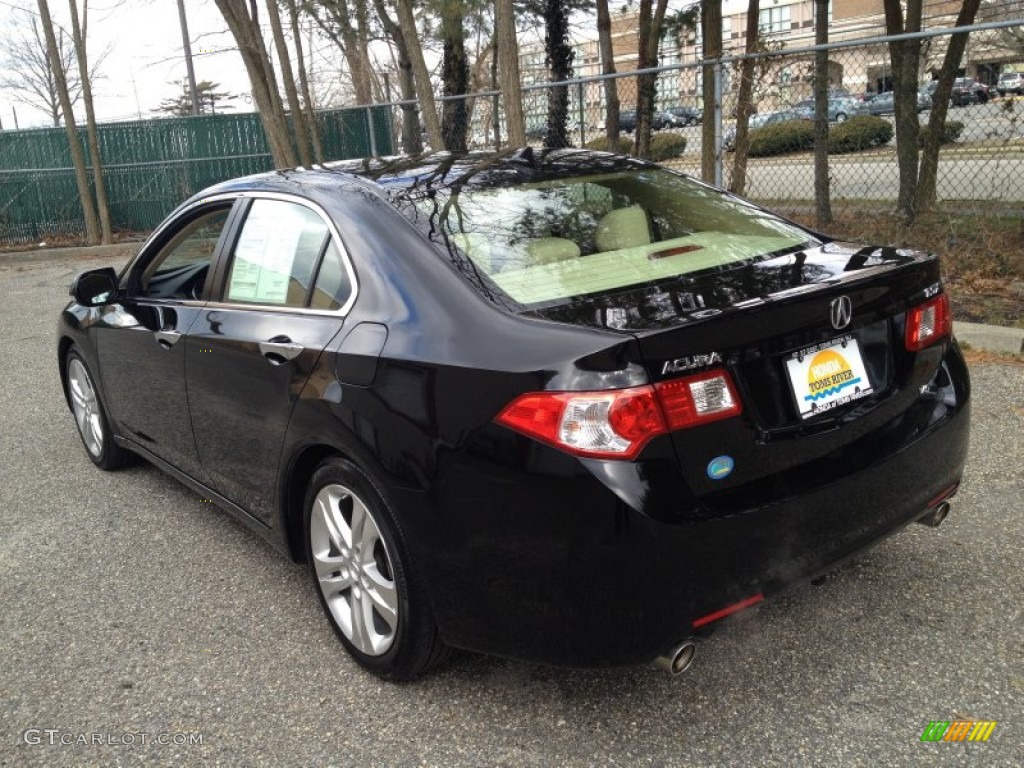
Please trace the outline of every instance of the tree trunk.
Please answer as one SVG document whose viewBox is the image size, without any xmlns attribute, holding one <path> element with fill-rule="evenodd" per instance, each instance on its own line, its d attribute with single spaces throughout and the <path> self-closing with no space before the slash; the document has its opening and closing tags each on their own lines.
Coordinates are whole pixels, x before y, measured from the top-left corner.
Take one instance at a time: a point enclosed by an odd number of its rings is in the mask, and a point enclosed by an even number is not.
<svg viewBox="0 0 1024 768">
<path fill-rule="evenodd" d="M 277 91 L 277 86 L 255 14 L 256 6 L 253 0 L 251 17 L 244 0 L 215 0 L 236 42 L 251 83 L 253 96 L 276 168 L 294 167 L 297 163 L 282 106 Z"/>
<path fill-rule="evenodd" d="M 112 230 L 107 196 L 104 182 L 102 161 L 99 148 L 86 47 L 86 36 L 88 29 L 88 2 L 83 3 L 83 11 L 80 25 L 76 0 L 69 0 L 69 8 L 72 25 L 72 34 L 81 81 L 82 96 L 86 115 L 87 140 L 92 166 L 93 184 L 101 233 L 101 242 L 108 245 L 112 240 Z"/>
<path fill-rule="evenodd" d="M 814 165 L 815 175 L 814 188 L 815 194 L 816 224 L 819 229 L 825 228 L 832 220 L 828 158 L 829 112 L 828 108 L 829 88 L 829 52 L 825 50 L 815 51 L 814 79 L 813 83 L 815 106 L 814 135 Z M 828 41 L 828 11 L 830 0 L 815 0 L 815 45 L 825 45 Z"/>
<path fill-rule="evenodd" d="M 58 48 L 47 0 L 37 0 L 39 12 L 58 96 L 64 116 L 64 124 L 75 174 L 76 182 L 82 208 L 88 244 L 98 244 L 100 237 L 100 230 L 88 180 L 85 157 L 78 135 L 76 123 L 68 91 L 66 78 L 60 61 Z"/>
<path fill-rule="evenodd" d="M 310 167 L 313 162 L 313 154 L 304 115 L 299 98 L 290 58 L 290 53 L 285 39 L 279 11 L 276 0 L 265 0 L 272 33 L 281 69 L 281 76 L 292 119 L 294 135 L 300 161 L 303 167 Z"/>
<path fill-rule="evenodd" d="M 511 147 L 523 147 L 527 145 L 520 81 L 517 38 L 512 0 L 496 0 L 495 15 L 495 29 L 497 41 L 497 56 L 501 95 L 504 103 L 506 132 Z"/>
<path fill-rule="evenodd" d="M 752 111 L 753 84 L 756 60 L 748 58 L 742 61 L 740 67 L 740 82 L 737 101 L 737 116 L 732 176 L 730 190 L 739 195 L 745 194 L 746 175 L 749 147 L 749 121 Z M 748 0 L 745 51 L 749 56 L 757 50 L 759 31 L 759 0 Z"/>
<path fill-rule="evenodd" d="M 716 153 L 715 142 L 716 122 L 714 118 L 715 109 L 720 109 L 715 100 L 715 72 L 713 66 L 705 65 L 702 74 L 702 91 L 704 110 L 704 119 L 702 125 L 702 147 L 701 170 L 702 180 L 711 184 L 715 183 L 717 163 L 721 160 Z M 704 59 L 719 59 L 722 54 L 722 16 L 720 0 L 701 0 L 701 19 Z"/>
<path fill-rule="evenodd" d="M 641 0 L 639 18 L 639 49 L 638 66 L 641 70 L 656 67 L 658 62 L 657 53 L 667 4 L 667 0 L 659 0 L 651 17 L 651 0 Z M 649 153 L 656 97 L 656 74 L 649 73 L 636 76 L 638 89 L 636 139 L 633 154 L 638 157 L 646 157 Z"/>
<path fill-rule="evenodd" d="M 412 0 L 396 0 L 396 8 L 399 24 L 409 53 L 419 101 L 430 147 L 435 150 L 442 149 L 444 145 L 429 73 L 425 61 L 419 39 L 412 7 Z"/>
<path fill-rule="evenodd" d="M 921 157 L 917 189 L 917 209 L 918 213 L 931 209 L 935 204 L 937 196 L 937 174 L 941 137 L 945 124 L 953 83 L 967 44 L 968 34 L 960 33 L 950 37 L 935 91 L 933 93 L 933 102 L 929 117 L 928 128 Z M 960 10 L 955 26 L 967 26 L 973 24 L 980 5 L 980 0 L 965 0 Z"/>
<path fill-rule="evenodd" d="M 316 162 L 323 162 L 324 156 L 319 130 L 317 125 L 315 108 L 305 62 L 305 58 L 301 35 L 301 30 L 296 0 L 285 0 L 287 7 L 292 35 L 295 43 L 299 78 L 299 83 L 302 93 L 305 111 L 305 123 Z"/>
<path fill-rule="evenodd" d="M 562 0 L 544 0 L 545 46 L 547 64 L 552 82 L 559 82 L 569 79 L 572 74 L 572 64 L 574 53 L 568 41 L 568 11 Z M 566 86 L 555 86 L 547 90 L 548 101 L 547 128 L 544 143 L 545 148 L 563 148 L 569 146 L 567 127 L 569 94 Z"/>
<path fill-rule="evenodd" d="M 415 102 L 416 96 L 412 65 L 405 39 L 399 26 L 388 13 L 383 0 L 374 0 L 375 10 L 386 33 L 394 44 L 397 57 L 400 96 L 403 102 Z M 402 145 L 404 153 L 415 154 L 422 151 L 422 143 L 420 135 L 420 122 L 415 103 L 404 103 L 402 107 Z"/>
<path fill-rule="evenodd" d="M 443 44 L 442 77 L 443 83 L 443 95 L 447 97 L 458 96 L 463 98 L 446 99 L 443 103 L 442 132 L 445 149 L 452 151 L 465 151 L 467 147 L 466 134 L 468 129 L 466 94 L 468 89 L 469 71 L 465 48 L 465 43 L 462 0 L 443 0 L 441 29 Z"/>
<path fill-rule="evenodd" d="M 908 224 L 914 220 L 916 212 L 919 125 L 916 105 L 917 93 L 917 77 L 920 48 L 920 40 L 889 42 L 893 73 L 894 116 L 899 172 L 899 188 L 896 213 Z M 900 0 L 884 0 L 887 34 L 921 31 L 922 0 L 906 0 L 907 9 L 905 22 Z"/>
<path fill-rule="evenodd" d="M 600 55 L 603 75 L 614 75 L 616 71 L 614 59 L 614 52 L 611 36 L 611 27 L 608 0 L 597 0 L 597 26 Z M 619 114 L 620 108 L 617 90 L 617 79 L 609 77 L 603 81 L 606 106 L 605 115 L 605 132 L 608 142 L 608 149 L 613 152 L 617 151 L 619 135 Z"/>
</svg>

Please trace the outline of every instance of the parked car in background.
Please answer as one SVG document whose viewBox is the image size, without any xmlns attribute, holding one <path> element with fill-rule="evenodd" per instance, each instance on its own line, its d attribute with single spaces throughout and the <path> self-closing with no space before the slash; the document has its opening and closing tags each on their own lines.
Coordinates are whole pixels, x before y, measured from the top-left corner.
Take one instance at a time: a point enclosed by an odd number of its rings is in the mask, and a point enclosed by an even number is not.
<svg viewBox="0 0 1024 768">
<path fill-rule="evenodd" d="M 786 109 L 751 116 L 749 120 L 749 130 L 752 131 L 770 125 L 795 120 L 808 120 L 805 115 L 794 109 Z M 735 151 L 735 128 L 730 128 L 723 137 L 723 148 L 727 151 Z"/>
<path fill-rule="evenodd" d="M 186 485 L 214 503 L 306 567 L 309 584 L 342 644 L 362 667 L 391 680 L 414 679 L 444 658 L 446 646 L 568 667 L 655 664 L 676 675 L 694 658 L 695 640 L 728 616 L 820 575 L 914 522 L 938 526 L 960 484 L 968 449 L 970 381 L 958 346 L 937 257 L 909 249 L 838 242 L 652 162 L 581 150 L 526 150 L 345 161 L 230 180 L 196 194 L 168 216 L 123 270 L 93 269 L 78 275 L 58 323 L 55 356 L 66 401 L 89 460 L 108 471 L 136 453 Z M 97 483 L 113 517 L 131 514 L 130 490 L 110 478 Z M 139 546 L 156 546 L 184 511 L 167 508 L 164 519 L 141 523 Z M 274 606 L 260 606 L 260 641 L 293 643 L 295 627 L 274 627 Z M 891 619 L 868 605 L 834 611 L 818 600 L 825 621 Z M 922 598 L 875 570 L 886 607 Z M 922 594 L 932 587 L 941 563 L 914 557 L 911 566 Z M 153 600 L 158 574 L 126 573 L 139 600 Z M 208 618 L 207 634 L 252 632 L 252 621 L 227 629 L 222 618 Z M 908 659 L 921 655 L 921 641 L 908 634 L 898 639 Z M 243 572 L 233 549 L 221 565 L 225 580 Z M 240 599 L 262 599 L 243 578 Z M 835 630 L 856 634 L 864 625 L 850 621 Z M 341 663 L 328 676 L 353 674 Z"/>
<path fill-rule="evenodd" d="M 989 99 L 989 94 L 987 86 L 978 82 L 971 78 L 963 77 L 965 78 L 958 78 L 954 81 L 951 93 L 951 99 L 953 106 L 963 106 L 974 103 L 986 103 Z"/>
<path fill-rule="evenodd" d="M 862 114 L 868 114 L 867 109 L 863 103 L 850 97 L 828 98 L 828 122 L 842 122 L 851 117 Z M 807 119 L 814 119 L 815 113 L 815 99 L 807 99 L 793 105 L 793 110 L 798 112 Z"/>
<path fill-rule="evenodd" d="M 703 111 L 699 108 L 687 106 L 678 106 L 665 109 L 664 112 L 669 118 L 670 122 L 673 127 L 680 127 L 700 124 L 703 119 Z"/>
<path fill-rule="evenodd" d="M 868 101 L 865 105 L 869 114 L 877 115 L 894 114 L 894 92 L 888 91 L 876 95 Z"/>
<path fill-rule="evenodd" d="M 620 112 L 619 121 L 620 132 L 631 133 L 636 130 L 638 117 L 636 110 L 625 110 Z M 655 110 L 652 116 L 652 121 L 651 125 L 653 130 L 661 130 L 674 124 L 674 118 L 665 111 Z"/>
<path fill-rule="evenodd" d="M 997 92 L 1001 97 L 1009 93 L 1016 94 L 1024 94 L 1024 73 L 1015 72 L 1000 73 L 996 86 Z"/>
</svg>

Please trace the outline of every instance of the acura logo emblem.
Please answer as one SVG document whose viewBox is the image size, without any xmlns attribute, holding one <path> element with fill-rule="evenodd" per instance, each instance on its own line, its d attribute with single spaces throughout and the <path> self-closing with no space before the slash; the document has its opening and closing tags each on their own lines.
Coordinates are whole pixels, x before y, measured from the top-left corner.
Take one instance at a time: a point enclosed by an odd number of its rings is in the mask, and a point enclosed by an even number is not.
<svg viewBox="0 0 1024 768">
<path fill-rule="evenodd" d="M 850 323 L 852 316 L 852 303 L 848 296 L 843 295 L 831 301 L 830 308 L 830 317 L 833 328 L 837 330 L 843 329 Z"/>
</svg>

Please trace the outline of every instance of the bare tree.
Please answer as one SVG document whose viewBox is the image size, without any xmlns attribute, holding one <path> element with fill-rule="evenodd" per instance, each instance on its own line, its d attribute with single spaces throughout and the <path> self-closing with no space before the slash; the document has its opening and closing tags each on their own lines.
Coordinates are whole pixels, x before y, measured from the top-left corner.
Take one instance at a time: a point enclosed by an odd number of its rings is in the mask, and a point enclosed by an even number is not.
<svg viewBox="0 0 1024 768">
<path fill-rule="evenodd" d="M 373 82 L 369 51 L 370 28 L 367 0 L 320 0 L 315 3 L 307 2 L 303 6 L 320 28 L 335 44 L 343 54 L 348 65 L 356 104 L 364 105 L 373 103 Z"/>
<path fill-rule="evenodd" d="M 889 42 L 889 47 L 892 65 L 895 128 L 899 171 L 899 188 L 897 202 L 897 213 L 907 223 L 912 222 L 916 215 L 919 122 L 916 103 L 918 71 L 921 42 L 916 39 Z M 921 31 L 922 0 L 906 0 L 906 16 L 901 0 L 883 0 L 887 34 L 894 35 Z"/>
<path fill-rule="evenodd" d="M 55 128 L 60 125 L 61 105 L 45 37 L 37 16 L 33 15 L 24 17 L 5 37 L 0 46 L 3 58 L 0 62 L 4 73 L 0 78 L 0 88 L 11 93 L 14 100 L 47 113 Z M 81 82 L 76 64 L 75 49 L 71 36 L 61 28 L 55 28 L 55 37 L 60 65 L 67 86 L 70 103 L 74 106 L 81 98 Z M 94 65 L 89 77 L 95 77 L 99 64 L 105 55 L 100 55 Z"/>
<path fill-rule="evenodd" d="M 715 88 L 715 72 L 713 66 L 705 65 L 702 72 L 702 91 L 704 107 L 704 118 L 702 126 L 702 149 L 701 170 L 702 180 L 708 183 L 714 183 L 717 159 L 715 149 L 715 131 L 716 127 L 713 113 L 716 107 Z M 722 11 L 721 0 L 701 0 L 701 21 L 704 59 L 719 59 L 722 54 Z"/>
<path fill-rule="evenodd" d="M 933 95 L 933 101 L 921 157 L 916 195 L 916 212 L 930 209 L 935 204 L 939 152 L 953 83 L 966 47 L 968 35 L 964 32 L 951 36 Z M 964 0 L 955 25 L 958 27 L 972 25 L 979 8 L 981 0 Z"/>
<path fill-rule="evenodd" d="M 817 50 L 815 54 L 814 77 L 813 84 L 815 107 L 814 134 L 814 163 L 815 179 L 814 184 L 816 207 L 816 226 L 822 229 L 832 221 L 828 159 L 829 110 L 828 106 L 829 88 L 829 62 L 827 50 Z M 815 0 L 815 45 L 823 45 L 828 43 L 828 16 L 830 0 Z"/>
<path fill-rule="evenodd" d="M 277 0 L 266 0 L 266 6 L 281 71 L 281 77 L 293 122 L 295 143 L 298 149 L 299 160 L 304 167 L 309 167 L 313 160 L 313 152 L 291 65 L 291 56 L 284 35 Z"/>
<path fill-rule="evenodd" d="M 441 0 L 441 31 L 443 47 L 442 72 L 443 92 L 445 97 L 464 96 L 468 91 L 469 69 L 465 45 L 465 33 L 462 0 Z M 445 149 L 463 151 L 467 149 L 467 106 L 465 98 L 446 99 L 443 103 L 442 131 Z"/>
<path fill-rule="evenodd" d="M 543 15 L 545 26 L 545 47 L 547 64 L 551 81 L 556 83 L 571 78 L 574 53 L 569 43 L 568 34 L 568 6 L 560 0 L 543 0 Z M 544 146 L 550 148 L 561 148 L 569 145 L 567 130 L 568 108 L 569 94 L 566 86 L 554 86 L 547 90 L 548 103 L 547 124 Z"/>
<path fill-rule="evenodd" d="M 101 231 L 101 242 L 108 245 L 112 239 L 112 230 L 107 196 L 104 181 L 102 159 L 100 154 L 89 72 L 86 44 L 88 27 L 88 1 L 83 0 L 82 12 L 80 21 L 77 4 L 77 0 L 69 0 L 69 7 L 72 25 L 72 33 L 82 90 L 82 97 L 86 114 L 87 138 L 92 166 L 94 190 Z"/>
<path fill-rule="evenodd" d="M 279 94 L 277 82 L 260 29 L 255 0 L 250 0 L 251 4 L 248 8 L 244 0 L 215 0 L 235 40 L 247 71 L 252 88 L 252 92 L 275 164 L 278 168 L 296 166 L 297 162 Z"/>
<path fill-rule="evenodd" d="M 614 52 L 611 36 L 611 26 L 608 0 L 596 0 L 598 38 L 602 70 L 602 75 L 609 76 L 615 74 Z M 608 141 L 608 149 L 613 152 L 617 151 L 619 132 L 619 112 L 620 108 L 617 87 L 617 80 L 611 76 L 603 81 L 606 102 L 605 121 L 605 130 Z"/>
<path fill-rule="evenodd" d="M 754 58 L 746 58 L 740 64 L 740 81 L 737 100 L 737 112 L 735 132 L 733 166 L 730 189 L 737 194 L 743 195 L 745 191 L 747 163 L 749 150 L 749 121 L 753 108 L 753 85 L 756 62 Z M 746 27 L 745 52 L 749 56 L 757 52 L 759 36 L 759 0 L 748 0 Z"/>
<path fill-rule="evenodd" d="M 398 20 L 409 53 L 419 101 L 421 106 L 423 122 L 426 129 L 428 142 L 433 149 L 443 149 L 441 125 L 438 116 L 429 72 L 427 68 L 418 34 L 411 0 L 395 0 Z"/>
<path fill-rule="evenodd" d="M 667 0 L 659 0 L 652 13 L 652 0 L 641 0 L 639 9 L 638 68 L 642 70 L 657 66 L 657 51 L 661 36 L 667 4 Z M 640 157 L 647 156 L 651 139 L 656 93 L 656 75 L 651 73 L 637 75 L 637 122 L 634 155 Z"/>
<path fill-rule="evenodd" d="M 513 0 L 496 0 L 495 13 L 495 22 L 497 42 L 497 57 L 502 97 L 505 108 L 506 131 L 510 145 L 514 147 L 521 147 L 527 144 L 525 129 L 518 57 L 518 47 L 513 9 Z"/>
<path fill-rule="evenodd" d="M 299 20 L 298 6 L 296 0 L 283 0 L 288 10 L 290 26 L 295 47 L 300 88 L 302 92 L 306 126 L 309 134 L 309 139 L 313 148 L 315 160 L 321 163 L 324 159 L 322 145 L 319 130 L 317 124 L 313 98 L 306 66 Z"/>
<path fill-rule="evenodd" d="M 389 13 L 384 0 L 374 0 L 374 6 L 379 20 L 394 47 L 397 64 L 400 96 L 403 102 L 414 102 L 416 98 L 416 90 L 413 72 L 413 66 L 401 27 Z M 404 153 L 415 154 L 422 150 L 419 115 L 415 103 L 402 103 L 402 146 Z"/>
<path fill-rule="evenodd" d="M 100 232 L 95 208 L 89 186 L 85 159 L 78 133 L 63 67 L 60 60 L 60 53 L 47 0 L 37 0 L 39 11 L 39 20 L 45 40 L 55 82 L 56 90 L 64 116 L 64 123 L 74 170 L 86 231 L 87 240 L 89 244 L 99 243 Z"/>
</svg>

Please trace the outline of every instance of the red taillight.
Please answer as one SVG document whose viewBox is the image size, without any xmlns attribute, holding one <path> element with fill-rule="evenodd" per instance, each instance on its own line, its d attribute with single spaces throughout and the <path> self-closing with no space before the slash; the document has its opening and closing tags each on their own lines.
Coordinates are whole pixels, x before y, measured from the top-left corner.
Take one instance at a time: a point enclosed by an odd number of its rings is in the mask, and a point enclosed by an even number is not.
<svg viewBox="0 0 1024 768">
<path fill-rule="evenodd" d="M 498 423 L 575 455 L 600 458 L 633 459 L 653 437 L 675 430 L 738 415 L 742 408 L 728 373 L 722 369 L 679 379 L 626 389 L 589 392 L 534 392 L 519 396 L 495 418 Z"/>
<path fill-rule="evenodd" d="M 654 385 L 664 411 L 669 430 L 681 429 L 738 415 L 742 409 L 728 373 L 722 369 L 662 382 Z"/>
<path fill-rule="evenodd" d="M 905 346 L 910 351 L 917 351 L 950 334 L 952 330 L 952 317 L 948 297 L 943 293 L 908 311 L 906 321 Z"/>
</svg>

